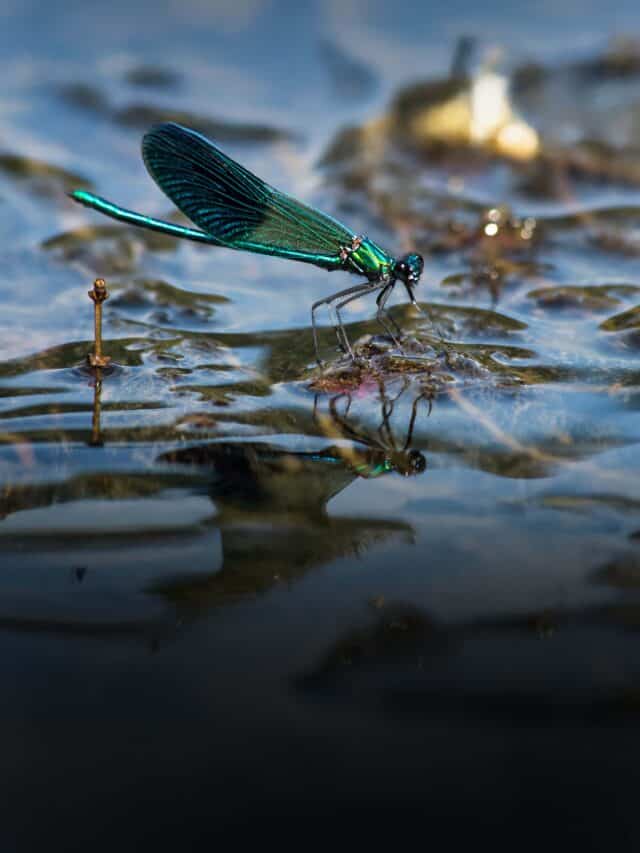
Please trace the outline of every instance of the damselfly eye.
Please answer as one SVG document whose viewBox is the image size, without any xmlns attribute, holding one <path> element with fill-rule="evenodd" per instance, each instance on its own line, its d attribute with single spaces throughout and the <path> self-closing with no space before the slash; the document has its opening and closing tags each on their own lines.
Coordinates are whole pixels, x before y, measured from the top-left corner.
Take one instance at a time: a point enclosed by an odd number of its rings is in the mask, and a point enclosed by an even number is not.
<svg viewBox="0 0 640 853">
<path fill-rule="evenodd" d="M 420 451 L 412 450 L 409 454 L 409 466 L 412 474 L 418 474 L 424 472 L 427 466 L 427 461 L 424 455 Z"/>
<path fill-rule="evenodd" d="M 422 273 L 424 266 L 423 258 L 418 254 L 412 253 L 406 255 L 397 262 L 395 270 L 397 276 L 407 283 L 413 284 L 417 283 Z"/>
<path fill-rule="evenodd" d="M 412 476 L 419 474 L 425 471 L 427 466 L 427 461 L 424 455 L 419 450 L 411 450 L 403 456 L 402 461 L 396 465 L 398 471 L 405 477 Z"/>
</svg>

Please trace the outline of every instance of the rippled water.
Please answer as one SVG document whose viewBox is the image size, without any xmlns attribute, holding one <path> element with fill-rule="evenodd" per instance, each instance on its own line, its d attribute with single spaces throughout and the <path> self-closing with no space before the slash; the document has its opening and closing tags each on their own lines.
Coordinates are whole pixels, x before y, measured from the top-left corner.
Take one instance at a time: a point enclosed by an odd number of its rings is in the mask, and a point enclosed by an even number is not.
<svg viewBox="0 0 640 853">
<path fill-rule="evenodd" d="M 245 828 L 245 822 L 307 830 L 338 816 L 364 831 L 415 820 L 424 832 L 486 829 L 536 833 L 601 851 L 604 841 L 637 835 L 632 805 L 640 684 L 640 487 L 640 168 L 640 46 L 610 38 L 640 32 L 640 15 L 631 2 L 612 12 L 590 3 L 576 9 L 433 6 L 416 13 L 409 4 L 165 3 L 65 4 L 64 11 L 36 8 L 8 1 L 0 11 L 3 85 L 0 101 L 0 659 L 3 675 L 4 799 L 12 808 L 4 850 L 32 849 L 55 832 L 86 845 L 173 833 L 183 841 Z M 341 358 L 326 314 L 320 336 L 326 369 L 314 364 L 309 305 L 354 280 L 294 263 L 197 246 L 119 225 L 73 204 L 64 192 L 82 186 L 151 215 L 175 217 L 141 165 L 138 140 L 150 123 L 167 118 L 197 127 L 267 180 L 337 216 L 393 251 L 419 250 L 427 259 L 416 312 L 397 287 L 391 314 L 405 331 L 404 354 L 393 348 L 375 324 L 372 298 L 345 308 L 348 335 L 364 360 L 354 368 Z M 517 109 L 542 134 L 543 154 L 526 164 L 460 145 L 428 145 L 413 132 L 416 117 L 457 89 L 445 79 L 457 35 L 503 46 Z M 97 275 L 108 281 L 103 337 L 112 365 L 98 376 L 85 365 L 93 344 L 93 307 L 86 293 Z"/>
</svg>

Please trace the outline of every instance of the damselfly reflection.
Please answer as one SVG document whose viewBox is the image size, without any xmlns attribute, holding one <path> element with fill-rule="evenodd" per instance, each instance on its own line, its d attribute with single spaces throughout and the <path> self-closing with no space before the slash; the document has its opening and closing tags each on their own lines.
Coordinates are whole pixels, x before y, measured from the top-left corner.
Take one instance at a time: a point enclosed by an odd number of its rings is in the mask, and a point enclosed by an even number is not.
<svg viewBox="0 0 640 853">
<path fill-rule="evenodd" d="M 419 403 L 428 399 L 429 413 L 431 409 L 431 399 L 422 392 L 413 401 L 405 437 L 402 441 L 395 436 L 391 421 L 396 404 L 408 388 L 405 382 L 395 397 L 388 397 L 384 383 L 380 380 L 379 387 L 382 419 L 375 429 L 368 429 L 349 417 L 353 396 L 345 391 L 330 398 L 328 406 L 329 416 L 318 413 L 318 395 L 314 402 L 314 417 L 326 435 L 350 440 L 353 444 L 340 446 L 336 451 L 347 465 L 351 467 L 358 476 L 370 478 L 393 472 L 406 476 L 411 476 L 422 473 L 427 468 L 427 460 L 422 452 L 411 447 Z M 343 412 L 339 410 L 344 403 Z"/>
</svg>

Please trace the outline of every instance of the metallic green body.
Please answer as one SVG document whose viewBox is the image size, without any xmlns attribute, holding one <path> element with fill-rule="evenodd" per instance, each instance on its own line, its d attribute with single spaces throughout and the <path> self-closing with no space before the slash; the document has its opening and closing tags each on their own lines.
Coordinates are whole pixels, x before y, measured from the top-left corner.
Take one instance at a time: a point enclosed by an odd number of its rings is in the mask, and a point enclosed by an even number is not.
<svg viewBox="0 0 640 853">
<path fill-rule="evenodd" d="M 359 246 L 349 255 L 347 268 L 350 272 L 363 275 L 371 281 L 381 281 L 392 276 L 396 260 L 390 256 L 381 248 L 367 238 L 363 238 Z"/>
<path fill-rule="evenodd" d="M 416 304 L 413 289 L 423 270 L 423 258 L 414 253 L 396 259 L 366 237 L 356 235 L 341 222 L 271 186 L 229 157 L 199 133 L 174 123 L 166 123 L 152 128 L 143 138 L 142 153 L 147 169 L 160 188 L 191 221 L 195 227 L 176 225 L 129 210 L 83 190 L 70 193 L 73 199 L 119 221 L 210 245 L 301 261 L 330 271 L 341 270 L 366 278 L 365 282 L 347 288 L 313 304 L 311 313 L 316 354 L 319 361 L 315 313 L 320 305 L 335 303 L 338 341 L 346 353 L 353 354 L 340 317 L 340 310 L 364 293 L 377 292 L 377 319 L 394 342 L 399 343 L 393 331 L 402 334 L 396 323 L 384 313 L 385 304 L 397 280 L 403 281 L 412 302 Z"/>
<path fill-rule="evenodd" d="M 92 208 L 110 217 L 127 223 L 173 236 L 189 239 L 198 242 L 211 243 L 211 236 L 199 230 L 170 223 L 128 210 L 84 190 L 75 190 L 70 194 L 73 199 L 84 205 Z"/>
<path fill-rule="evenodd" d="M 359 275 L 363 275 L 371 281 L 382 281 L 392 276 L 397 261 L 368 238 L 360 238 L 354 235 L 351 239 L 359 244 L 357 249 L 350 251 L 344 260 L 339 251 L 334 254 L 326 254 L 302 252 L 292 248 L 275 247 L 269 243 L 263 243 L 256 239 L 259 235 L 254 233 L 252 241 L 247 240 L 241 248 L 228 243 L 222 244 L 229 248 L 235 248 L 314 264 L 330 271 L 341 269 Z M 77 190 L 70 193 L 73 199 L 110 217 L 129 224 L 197 242 L 206 243 L 210 245 L 221 245 L 220 241 L 207 232 L 171 223 L 129 210 L 85 190 Z M 350 247 L 339 247 L 346 250 Z"/>
<path fill-rule="evenodd" d="M 366 277 L 370 281 L 384 281 L 393 274 L 396 261 L 370 240 L 355 235 L 339 221 L 275 189 L 234 161 L 194 131 L 169 124 L 152 129 L 143 139 L 143 155 L 148 169 L 156 182 L 197 227 L 180 226 L 129 210 L 84 190 L 76 190 L 70 194 L 77 201 L 119 221 L 203 243 L 310 263 L 330 271 L 340 269 Z"/>
</svg>

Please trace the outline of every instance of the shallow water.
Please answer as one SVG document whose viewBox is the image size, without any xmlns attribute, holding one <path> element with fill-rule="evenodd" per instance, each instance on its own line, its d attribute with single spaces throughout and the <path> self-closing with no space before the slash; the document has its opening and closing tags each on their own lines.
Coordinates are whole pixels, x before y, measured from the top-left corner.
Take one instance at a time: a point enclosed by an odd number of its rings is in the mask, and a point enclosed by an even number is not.
<svg viewBox="0 0 640 853">
<path fill-rule="evenodd" d="M 305 832 L 338 816 L 363 832 L 397 822 L 470 835 L 479 828 L 525 834 L 514 843 L 578 841 L 585 850 L 637 835 L 633 813 L 640 678 L 640 452 L 640 109 L 640 65 L 610 63 L 610 36 L 640 32 L 636 3 L 620 4 L 615 18 L 598 4 L 539 10 L 448 3 L 413 11 L 413 4 L 184 3 L 65 3 L 64 12 L 34 5 L 7 1 L 0 13 L 0 261 L 0 661 L 4 686 L 0 717 L 5 759 L 6 850 L 34 849 L 56 833 L 70 846 L 173 837 L 185 841 L 243 831 L 246 823 Z M 395 252 L 417 249 L 427 258 L 416 312 L 397 287 L 391 313 L 405 332 L 403 356 L 376 327 L 371 297 L 345 308 L 343 319 L 365 366 L 351 369 L 338 352 L 326 314 L 320 335 L 327 370 L 314 365 L 310 303 L 354 281 L 299 264 L 198 246 L 128 228 L 72 204 L 64 192 L 80 185 L 153 216 L 173 216 L 170 203 L 144 173 L 138 142 L 148 123 L 170 118 L 199 127 L 267 180 L 332 213 Z M 542 134 L 551 154 L 524 166 L 469 149 L 428 150 L 404 132 L 380 140 L 376 119 L 391 114 L 396 130 L 407 119 L 388 105 L 411 82 L 445 77 L 457 35 L 504 46 L 506 68 L 514 72 L 516 107 Z M 93 309 L 86 293 L 97 275 L 107 279 L 104 336 L 112 366 L 97 377 L 85 364 L 93 345 Z"/>
</svg>

